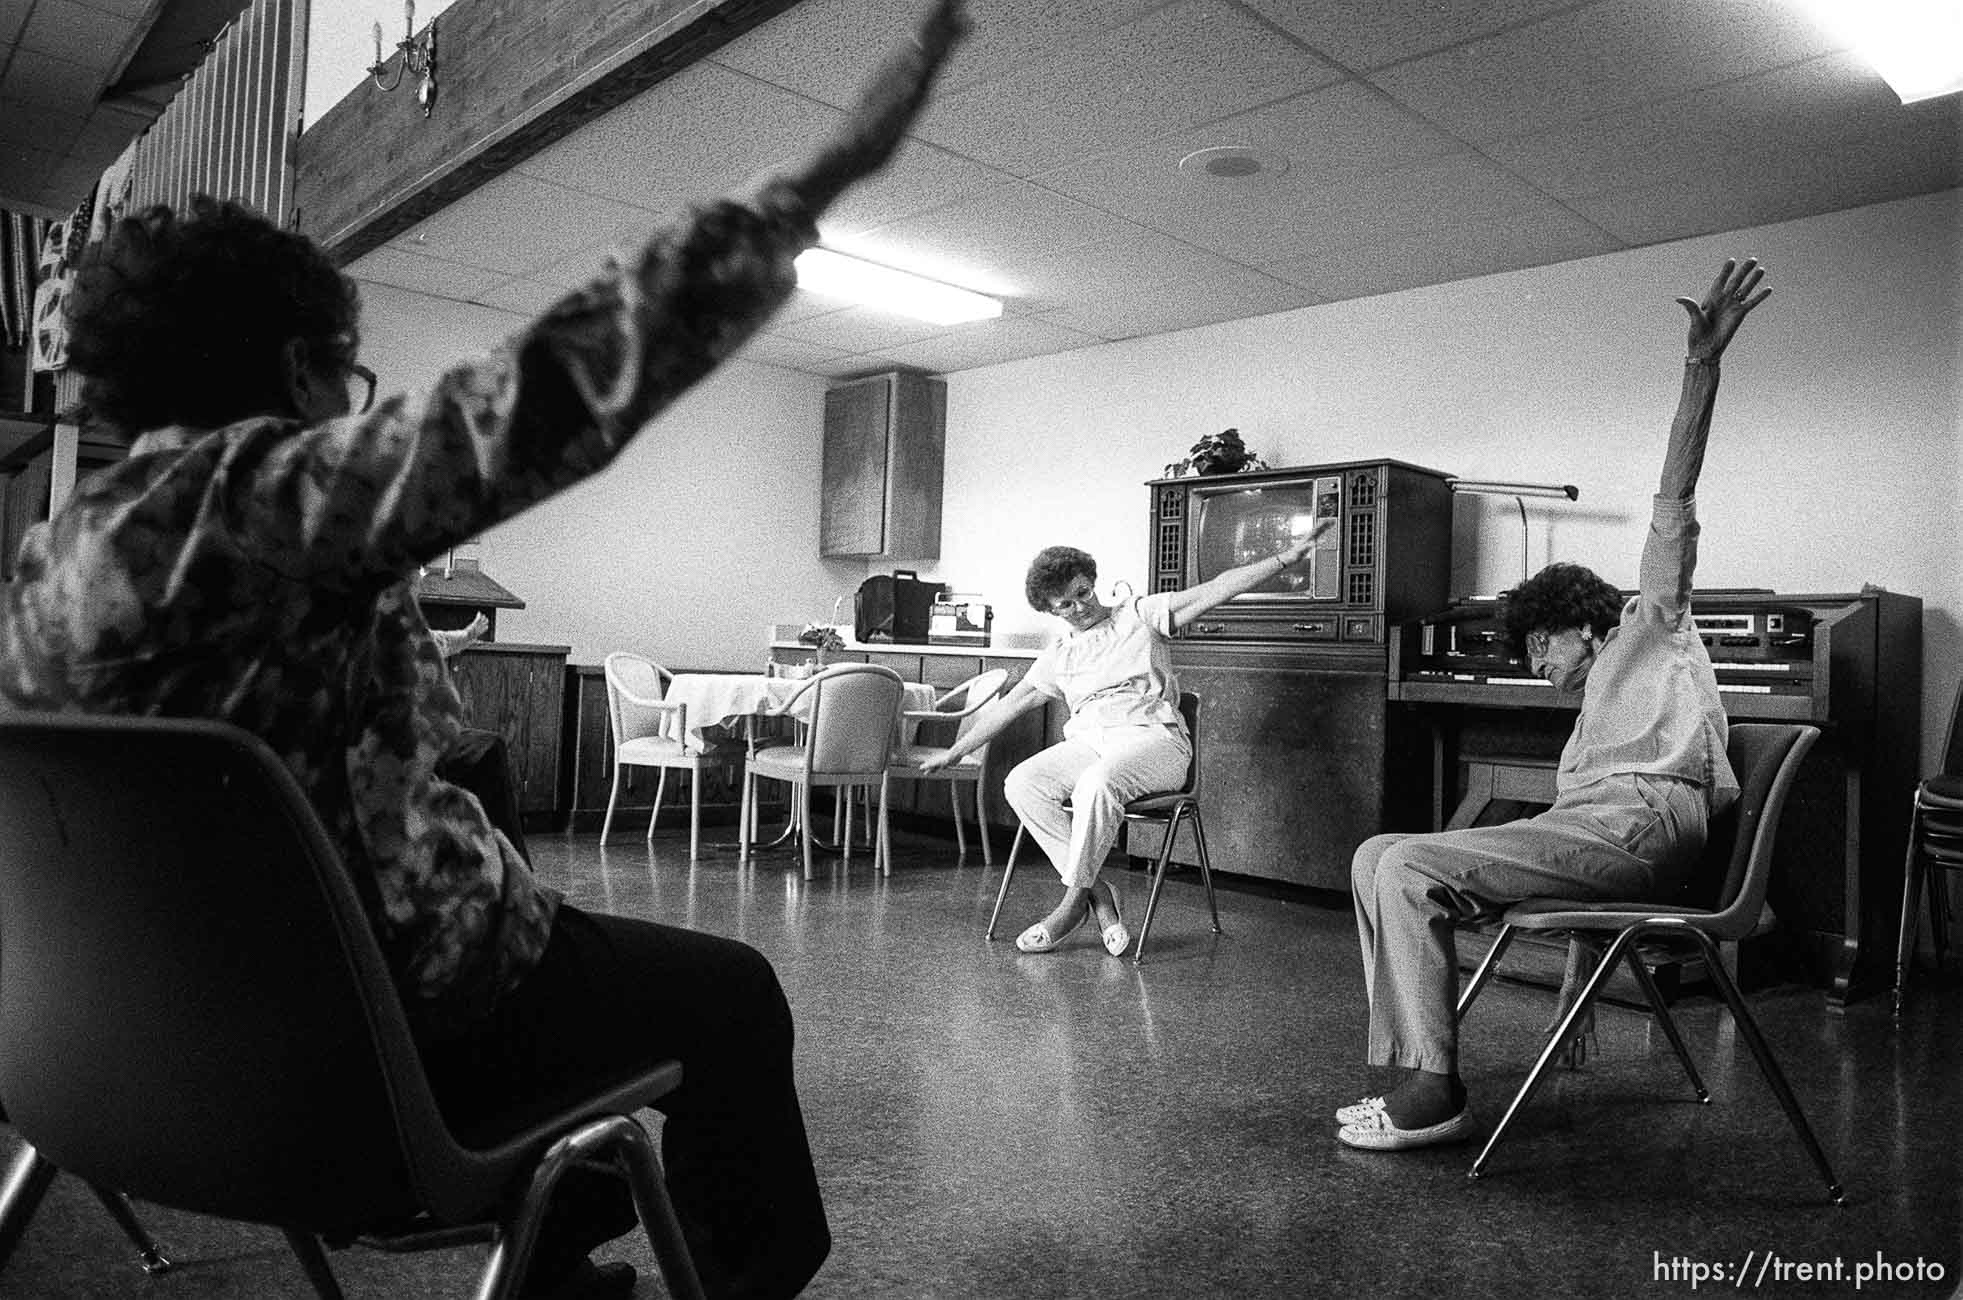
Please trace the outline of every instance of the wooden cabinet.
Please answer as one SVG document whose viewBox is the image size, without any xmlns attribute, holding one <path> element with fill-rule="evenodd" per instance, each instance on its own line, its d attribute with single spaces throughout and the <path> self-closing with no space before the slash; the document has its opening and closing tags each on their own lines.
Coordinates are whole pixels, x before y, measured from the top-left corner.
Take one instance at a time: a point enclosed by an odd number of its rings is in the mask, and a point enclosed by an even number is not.
<svg viewBox="0 0 1963 1300">
<path fill-rule="evenodd" d="M 509 749 L 521 813 L 551 815 L 558 809 L 563 683 L 569 647 L 487 642 L 471 647 L 449 661 L 451 676 L 462 700 L 466 724 L 501 734 Z"/>
<path fill-rule="evenodd" d="M 892 373 L 833 387 L 825 395 L 820 536 L 820 554 L 825 557 L 878 557 L 927 558 L 938 556 L 941 526 L 946 394 L 944 381 L 910 373 Z"/>
<path fill-rule="evenodd" d="M 1213 647 L 1178 644 L 1173 654 L 1180 687 L 1200 695 L 1201 805 L 1213 869 L 1334 891 L 1348 891 L 1352 854 L 1361 841 L 1384 830 L 1425 828 L 1430 809 L 1427 781 L 1430 754 L 1421 729 L 1394 724 L 1386 705 L 1386 656 L 1380 648 Z M 1162 843 L 1162 830 L 1141 824 L 1128 831 L 1127 853 L 1155 857 Z M 1182 834 L 1173 859 L 1196 863 L 1190 834 Z"/>
</svg>

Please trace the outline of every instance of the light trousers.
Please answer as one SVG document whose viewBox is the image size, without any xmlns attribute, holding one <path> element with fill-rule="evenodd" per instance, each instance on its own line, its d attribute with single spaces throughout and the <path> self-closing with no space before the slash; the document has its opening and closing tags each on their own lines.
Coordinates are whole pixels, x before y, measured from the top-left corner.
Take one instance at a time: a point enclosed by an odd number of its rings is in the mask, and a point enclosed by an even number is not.
<svg viewBox="0 0 1963 1300">
<path fill-rule="evenodd" d="M 1416 835 L 1382 834 L 1364 842 L 1353 856 L 1352 881 L 1369 1010 L 1368 1061 L 1374 1065 L 1396 1065 L 1444 1074 L 1457 1073 L 1458 966 L 1454 936 L 1458 922 L 1491 916 L 1528 897 L 1582 901 L 1663 900 L 1676 891 L 1704 848 L 1707 828 L 1708 798 L 1700 785 L 1675 779 L 1629 774 L 1610 778 L 1564 797 L 1539 816 L 1499 825 Z"/>
<path fill-rule="evenodd" d="M 1186 779 L 1191 744 L 1180 730 L 1160 724 L 1103 728 L 1088 728 L 1018 764 L 1005 778 L 1005 796 L 1027 830 L 1045 852 L 1067 887 L 1087 888 L 1093 884 L 1124 823 L 1123 806 L 1131 800 L 1180 788 Z"/>
</svg>

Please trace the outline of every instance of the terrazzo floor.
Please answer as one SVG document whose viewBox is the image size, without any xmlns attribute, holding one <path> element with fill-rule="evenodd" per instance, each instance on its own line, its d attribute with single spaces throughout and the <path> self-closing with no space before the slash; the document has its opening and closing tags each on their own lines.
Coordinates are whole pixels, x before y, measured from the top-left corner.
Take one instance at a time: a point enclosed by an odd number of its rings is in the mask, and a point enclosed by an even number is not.
<svg viewBox="0 0 1963 1300">
<path fill-rule="evenodd" d="M 808 1297 L 942 1297 L 1663 1296 L 1729 1288 L 1779 1294 L 1855 1294 L 1891 1296 L 1947 1296 L 1957 1291 L 1963 1118 L 1963 978 L 1925 968 L 1899 1024 L 1882 996 L 1830 1011 L 1823 990 L 1793 985 L 1755 991 L 1752 1006 L 1848 1190 L 1846 1205 L 1832 1206 L 1729 1018 L 1715 1000 L 1693 994 L 1678 1002 L 1680 1021 L 1714 1098 L 1701 1108 L 1648 1015 L 1605 1007 L 1595 1057 L 1541 1089 L 1480 1181 L 1465 1177 L 1476 1145 L 1383 1156 L 1340 1147 L 1329 1112 L 1364 1092 L 1362 991 L 1352 919 L 1342 899 L 1222 889 L 1223 937 L 1210 934 L 1196 881 L 1169 883 L 1143 967 L 1107 956 L 1088 927 L 1056 955 L 1019 955 L 1008 938 L 1049 908 L 1056 883 L 1046 871 L 1019 871 L 998 942 L 981 938 L 1001 870 L 955 863 L 951 842 L 901 834 L 890 878 L 832 858 L 808 884 L 782 852 L 741 867 L 724 851 L 689 866 L 685 835 L 662 830 L 650 849 L 636 832 L 533 835 L 539 874 L 582 906 L 693 926 L 749 941 L 775 963 L 798 1019 L 800 1088 L 836 1243 Z M 0 1281 L 3 1296 L 300 1297 L 312 1295 L 277 1231 L 138 1207 L 181 1267 L 151 1279 L 83 1186 L 59 1178 Z M 1486 991 L 1466 1024 L 1463 1068 L 1477 1115 L 1493 1123 L 1537 1052 L 1551 994 L 1501 981 Z M 333 1262 L 350 1297 L 471 1294 L 480 1249 L 410 1256 L 340 1251 Z M 639 1297 L 663 1295 L 642 1238 L 613 1247 L 642 1268 Z M 1113 865 L 1134 929 L 1143 910 L 1145 878 Z M 0 1127 L 0 1158 L 16 1140 Z"/>
</svg>

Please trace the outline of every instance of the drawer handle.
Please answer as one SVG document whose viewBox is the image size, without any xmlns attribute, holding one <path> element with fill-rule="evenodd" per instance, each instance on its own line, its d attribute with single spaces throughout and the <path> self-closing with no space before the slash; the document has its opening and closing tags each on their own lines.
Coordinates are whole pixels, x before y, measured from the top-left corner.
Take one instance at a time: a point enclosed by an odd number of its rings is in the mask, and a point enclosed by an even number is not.
<svg viewBox="0 0 1963 1300">
<path fill-rule="evenodd" d="M 1318 622 L 1316 623 L 1297 623 L 1293 625 L 1295 631 L 1304 632 L 1329 631 L 1331 624 Z"/>
<path fill-rule="evenodd" d="M 1225 631 L 1225 625 L 1219 624 L 1196 623 L 1195 631 L 1204 634 L 1217 634 Z"/>
</svg>

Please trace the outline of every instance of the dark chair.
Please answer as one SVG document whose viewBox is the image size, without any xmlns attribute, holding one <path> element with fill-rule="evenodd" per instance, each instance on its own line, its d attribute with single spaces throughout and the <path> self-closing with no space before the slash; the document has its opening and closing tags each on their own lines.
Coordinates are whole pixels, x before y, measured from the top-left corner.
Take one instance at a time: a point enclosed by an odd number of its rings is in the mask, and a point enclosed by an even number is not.
<svg viewBox="0 0 1963 1300">
<path fill-rule="evenodd" d="M 570 1165 L 610 1159 L 625 1175 L 672 1294 L 701 1295 L 647 1132 L 630 1116 L 677 1086 L 681 1066 L 671 1061 L 610 1082 L 517 1130 L 459 1136 L 443 1120 L 424 1073 L 397 994 L 350 877 L 297 783 L 262 741 L 216 722 L 19 714 L 0 720 L 0 1042 L 0 1092 L 25 1143 L 6 1185 L 23 1190 L 0 1213 L 0 1243 L 16 1241 L 52 1166 L 160 1205 L 281 1227 L 320 1296 L 340 1296 L 320 1242 L 368 1239 L 397 1250 L 493 1239 L 478 1297 L 510 1297 L 521 1283 L 543 1210 Z"/>
<path fill-rule="evenodd" d="M 1644 937 L 1692 945 L 1702 955 L 1708 976 L 1728 1005 L 1739 1030 L 1837 1205 L 1843 1200 L 1841 1186 L 1721 955 L 1719 944 L 1746 938 L 1758 924 L 1766 895 L 1779 822 L 1798 769 L 1820 732 L 1811 726 L 1736 723 L 1729 728 L 1728 757 L 1742 789 L 1738 800 L 1712 825 L 1703 861 L 1686 887 L 1684 903 L 1582 902 L 1552 899 L 1526 900 L 1505 911 L 1498 936 L 1461 996 L 1457 1012 L 1463 1018 L 1519 931 L 1586 933 L 1614 936 L 1601 960 L 1558 1025 L 1469 1172 L 1477 1178 L 1516 1115 L 1526 1104 L 1619 962 L 1627 963 L 1684 1069 L 1700 1103 L 1711 1100 L 1668 1007 L 1633 946 Z"/>
<path fill-rule="evenodd" d="M 1894 1002 L 1895 1015 L 1901 1015 L 1919 931 L 1918 902 L 1926 880 L 1932 937 L 1938 965 L 1945 959 L 1949 937 L 1948 873 L 1963 868 L 1963 726 L 1959 726 L 1959 716 L 1963 716 L 1963 683 L 1959 683 L 1944 744 L 1941 770 L 1918 784 L 1913 798 L 1904 869 L 1903 900 L 1898 938 Z"/>
<path fill-rule="evenodd" d="M 1179 707 L 1190 737 L 1192 752 L 1185 780 L 1179 789 L 1130 801 L 1123 810 L 1127 820 L 1162 824 L 1165 832 L 1154 868 L 1147 908 L 1132 951 L 1134 965 L 1142 962 L 1143 954 L 1181 823 L 1190 822 L 1210 913 L 1213 934 L 1222 934 L 1210 871 L 1210 863 L 1200 811 L 1201 749 L 1199 722 L 1200 699 L 1194 692 L 1181 692 Z M 1025 830 L 1019 824 L 984 938 L 994 940 L 997 921 L 1007 896 Z"/>
</svg>

